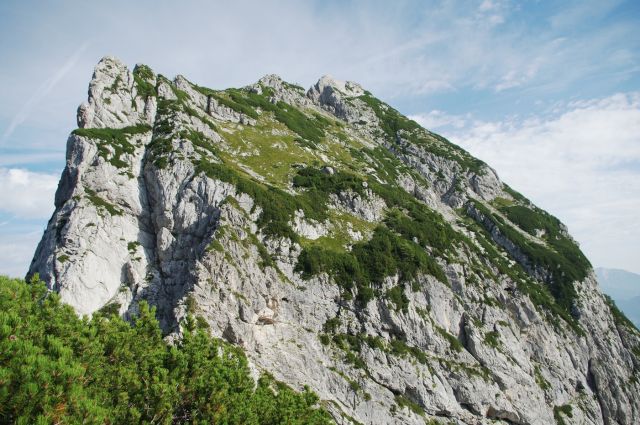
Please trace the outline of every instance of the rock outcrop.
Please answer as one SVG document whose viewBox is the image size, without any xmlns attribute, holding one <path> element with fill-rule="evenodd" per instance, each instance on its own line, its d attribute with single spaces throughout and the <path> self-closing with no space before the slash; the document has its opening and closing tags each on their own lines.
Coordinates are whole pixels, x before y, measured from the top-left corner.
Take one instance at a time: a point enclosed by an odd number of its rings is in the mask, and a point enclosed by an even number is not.
<svg viewBox="0 0 640 425">
<path fill-rule="evenodd" d="M 106 307 L 130 318 L 141 300 L 153 304 L 168 338 L 180 338 L 181 324 L 188 315 L 200 317 L 209 325 L 212 334 L 243 347 L 254 366 L 293 386 L 310 385 L 339 423 L 580 424 L 640 424 L 640 334 L 601 293 L 590 265 L 560 222 L 502 183 L 491 168 L 443 138 L 419 127 L 354 83 L 323 77 L 308 91 L 271 75 L 244 89 L 210 90 L 178 77 L 172 82 L 141 64 L 131 71 L 115 58 L 105 58 L 97 65 L 89 90 L 89 100 L 78 109 L 78 128 L 67 139 L 67 162 L 55 199 L 56 209 L 34 257 L 29 274 L 36 273 L 80 314 L 92 314 Z"/>
</svg>

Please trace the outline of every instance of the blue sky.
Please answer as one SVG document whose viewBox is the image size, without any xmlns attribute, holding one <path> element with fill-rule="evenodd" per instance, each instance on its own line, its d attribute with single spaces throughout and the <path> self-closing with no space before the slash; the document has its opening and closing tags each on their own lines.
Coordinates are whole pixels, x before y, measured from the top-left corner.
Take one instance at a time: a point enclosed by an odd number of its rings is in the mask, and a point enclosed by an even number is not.
<svg viewBox="0 0 640 425">
<path fill-rule="evenodd" d="M 250 84 L 266 73 L 277 73 L 287 80 L 308 87 L 324 74 L 357 82 L 404 113 L 469 150 L 495 168 L 503 180 L 564 221 L 594 264 L 640 272 L 640 105 L 640 3 L 636 1 L 392 1 L 249 1 L 221 2 L 120 1 L 102 2 L 76 1 L 39 2 L 7 0 L 0 3 L 0 89 L 0 197 L 0 273 L 23 275 L 53 208 L 53 194 L 62 169 L 67 136 L 75 127 L 75 109 L 85 99 L 93 67 L 102 56 L 113 54 L 132 66 L 141 62 L 170 77 L 180 73 L 198 84 L 218 88 Z"/>
</svg>

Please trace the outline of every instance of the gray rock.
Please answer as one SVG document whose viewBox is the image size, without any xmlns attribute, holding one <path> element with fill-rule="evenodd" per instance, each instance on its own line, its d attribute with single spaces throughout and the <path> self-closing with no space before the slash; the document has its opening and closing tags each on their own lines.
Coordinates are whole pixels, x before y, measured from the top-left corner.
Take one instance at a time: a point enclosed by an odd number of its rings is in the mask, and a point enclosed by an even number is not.
<svg viewBox="0 0 640 425">
<path fill-rule="evenodd" d="M 578 291 L 575 313 L 584 334 L 576 333 L 566 322 L 535 304 L 518 283 L 483 255 L 456 246 L 446 258 L 428 250 L 446 272 L 447 284 L 428 274 L 420 274 L 401 291 L 409 302 L 403 311 L 381 295 L 363 306 L 344 298 L 330 276 L 322 273 L 306 281 L 295 269 L 302 245 L 286 238 L 266 237 L 256 224 L 261 211 L 252 198 L 228 182 L 209 177 L 196 166 L 200 160 L 217 161 L 203 146 L 225 153 L 225 126 L 255 125 L 244 115 L 203 94 L 184 78 L 156 82 L 158 97 L 139 97 L 132 73 L 116 59 L 106 58 L 99 62 L 90 85 L 88 102 L 80 107 L 78 120 L 81 128 L 122 128 L 146 122 L 157 130 L 128 137 L 132 150 L 122 155 L 120 167 L 105 158 L 100 140 L 72 134 L 67 143 L 67 162 L 55 199 L 56 208 L 30 266 L 30 274 L 37 273 L 80 314 L 90 314 L 110 303 L 118 303 L 125 318 L 136 314 L 139 301 L 152 302 L 169 340 L 180 337 L 180 325 L 190 307 L 210 324 L 212 334 L 244 348 L 256 372 L 266 371 L 298 389 L 306 383 L 318 394 L 338 423 L 395 424 L 451 423 L 464 424 L 554 424 L 554 407 L 571 405 L 572 417 L 562 416 L 566 424 L 640 424 L 638 332 L 620 325 L 610 312 L 593 274 L 575 285 Z M 463 154 L 426 132 L 426 140 L 453 153 L 444 157 L 399 137 L 395 147 L 381 138 L 376 115 L 359 97 L 365 93 L 359 85 L 324 77 L 306 93 L 274 76 L 267 76 L 248 88 L 258 94 L 269 87 L 274 101 L 283 101 L 305 113 L 329 114 L 343 121 L 342 131 L 363 146 L 386 148 L 408 167 L 393 183 L 441 215 L 453 228 L 475 241 L 481 236 L 463 224 L 456 208 L 465 207 L 478 223 L 491 224 L 467 202 L 473 198 L 491 208 L 489 201 L 497 197 L 511 198 L 493 170 L 483 165 L 475 171 L 463 167 L 457 155 Z M 354 243 L 369 237 L 367 230 L 352 227 L 364 221 L 372 228 L 384 219 L 387 205 L 368 185 L 359 193 L 347 190 L 331 195 L 328 220 L 320 223 L 298 211 L 290 224 L 303 241 L 316 240 L 336 232 L 335 216 L 352 216 L 344 232 Z M 543 285 L 549 272 L 529 261 L 521 250 L 494 226 L 489 233 L 507 260 L 527 265 L 529 283 Z M 323 344 L 327 320 L 334 319 L 335 332 L 362 338 L 357 364 L 338 343 Z M 177 100 L 175 89 L 182 90 L 191 112 L 158 110 L 158 100 Z M 166 141 L 166 168 L 154 161 L 157 142 Z M 399 276 L 388 276 L 378 290 L 383 294 L 399 285 Z M 197 143 L 185 136 L 190 130 L 201 133 L 206 141 Z M 158 134 L 159 122 L 170 122 L 170 134 Z M 522 234 L 540 244 L 542 235 Z M 265 264 L 265 248 L 275 265 Z M 247 173 L 266 179 L 247 167 Z M 378 177 L 383 173 L 371 166 Z M 335 171 L 338 163 L 326 168 Z"/>
</svg>

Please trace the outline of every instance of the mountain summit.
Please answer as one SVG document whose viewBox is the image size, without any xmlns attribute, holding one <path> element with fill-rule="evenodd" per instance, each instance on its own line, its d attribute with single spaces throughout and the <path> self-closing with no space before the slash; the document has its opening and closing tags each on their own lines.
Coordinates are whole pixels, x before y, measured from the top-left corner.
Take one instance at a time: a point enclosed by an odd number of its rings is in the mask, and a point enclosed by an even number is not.
<svg viewBox="0 0 640 425">
<path fill-rule="evenodd" d="M 158 319 L 169 340 L 178 338 L 188 313 L 209 324 L 212 334 L 243 348 L 254 367 L 294 387 L 311 386 L 338 423 L 591 424 L 640 424 L 640 333 L 601 293 L 591 266 L 562 223 L 501 182 L 491 168 L 462 149 L 411 121 L 358 85 L 324 76 L 307 91 L 272 74 L 241 89 L 214 90 L 198 86 L 179 75 L 172 81 L 139 64 L 132 71 L 116 59 L 107 57 L 99 61 L 90 84 L 88 101 L 78 108 L 78 126 L 67 141 L 67 162 L 55 198 L 56 209 L 35 254 L 29 274 L 37 274 L 81 315 L 106 310 L 131 318 L 138 314 L 141 300 L 157 307 Z"/>
</svg>

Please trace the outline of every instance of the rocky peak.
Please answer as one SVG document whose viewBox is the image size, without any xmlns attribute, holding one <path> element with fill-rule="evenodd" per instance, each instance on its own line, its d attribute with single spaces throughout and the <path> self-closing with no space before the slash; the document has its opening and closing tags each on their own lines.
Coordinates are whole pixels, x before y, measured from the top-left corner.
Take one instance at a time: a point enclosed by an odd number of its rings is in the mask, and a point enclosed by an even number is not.
<svg viewBox="0 0 640 425">
<path fill-rule="evenodd" d="M 270 87 L 274 89 L 282 89 L 285 82 L 279 75 L 275 74 L 267 74 L 258 80 L 258 84 L 263 86 Z"/>
<path fill-rule="evenodd" d="M 343 81 L 335 79 L 329 75 L 323 75 L 313 87 L 312 90 L 322 94 L 328 92 L 338 91 L 345 96 L 350 97 L 356 97 L 364 94 L 365 92 L 363 88 L 357 83 L 349 81 Z"/>
<path fill-rule="evenodd" d="M 263 77 L 256 83 L 248 87 L 256 93 L 263 94 L 265 88 L 268 89 L 268 95 L 273 102 L 282 101 L 282 102 L 298 106 L 309 106 L 310 102 L 304 96 L 305 93 L 304 88 L 295 84 L 292 84 L 285 81 L 279 76 L 275 74 L 268 74 Z"/>
<path fill-rule="evenodd" d="M 254 366 L 293 386 L 308 385 L 319 395 L 338 423 L 447 424 L 635 424 L 640 422 L 640 334 L 599 291 L 590 263 L 559 221 L 501 182 L 494 171 L 459 147 L 415 123 L 356 84 L 323 77 L 307 92 L 270 74 L 248 88 L 217 90 L 201 87 L 178 75 L 173 82 L 140 65 L 132 71 L 112 57 L 100 61 L 90 84 L 88 100 L 79 109 L 79 129 L 73 131 L 67 143 L 67 162 L 56 196 L 56 208 L 32 261 L 29 274 L 37 273 L 82 315 L 105 309 L 129 317 L 136 316 L 141 300 L 153 304 L 168 339 L 179 338 L 186 317 L 191 314 L 209 326 L 212 334 L 243 347 Z"/>
<path fill-rule="evenodd" d="M 148 89 L 155 87 L 155 74 L 147 67 L 139 64 L 132 73 L 119 59 L 112 57 L 105 57 L 96 65 L 89 87 L 88 101 L 80 105 L 77 112 L 77 120 L 79 128 L 122 128 L 142 123 L 151 124 L 155 111 L 155 101 Z"/>
<path fill-rule="evenodd" d="M 378 121 L 374 112 L 358 98 L 366 93 L 359 84 L 347 81 L 347 82 L 337 80 L 329 76 L 325 75 L 318 80 L 318 82 L 307 91 L 307 97 L 311 99 L 317 105 L 339 118 L 346 121 L 351 124 L 371 124 L 375 125 Z"/>
</svg>

